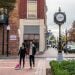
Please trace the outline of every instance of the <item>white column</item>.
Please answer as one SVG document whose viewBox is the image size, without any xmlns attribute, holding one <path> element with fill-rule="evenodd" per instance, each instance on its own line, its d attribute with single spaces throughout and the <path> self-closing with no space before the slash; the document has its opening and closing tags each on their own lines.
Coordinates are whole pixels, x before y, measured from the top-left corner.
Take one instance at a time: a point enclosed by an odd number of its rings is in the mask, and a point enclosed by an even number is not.
<svg viewBox="0 0 75 75">
<path fill-rule="evenodd" d="M 23 38 L 24 30 L 24 25 L 20 19 L 20 28 L 19 26 L 20 32 L 20 39 L 19 46 L 21 46 L 23 42 Z"/>
<path fill-rule="evenodd" d="M 40 21 L 40 38 L 39 43 L 40 43 L 39 47 L 39 51 L 42 52 L 45 50 L 45 40 L 44 27 L 44 21 Z"/>
</svg>

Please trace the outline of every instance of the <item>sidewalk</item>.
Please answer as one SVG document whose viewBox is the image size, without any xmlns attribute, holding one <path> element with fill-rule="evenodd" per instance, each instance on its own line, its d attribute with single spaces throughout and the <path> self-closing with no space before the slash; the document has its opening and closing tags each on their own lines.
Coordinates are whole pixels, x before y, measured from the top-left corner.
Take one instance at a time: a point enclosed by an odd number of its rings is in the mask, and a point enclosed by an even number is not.
<svg viewBox="0 0 75 75">
<path fill-rule="evenodd" d="M 8 56 L 10 57 L 2 56 L 0 58 L 1 58 L 0 61 L 0 75 L 10 75 L 8 74 L 15 75 L 46 75 L 46 68 L 47 68 L 51 67 L 49 66 L 49 62 L 52 60 L 56 60 L 58 53 L 58 51 L 54 48 L 49 48 L 49 49 L 45 51 L 45 53 L 40 55 L 36 55 L 37 59 L 36 57 L 36 63 L 34 64 L 36 64 L 35 68 L 31 69 L 30 70 L 29 64 L 29 60 L 27 56 L 26 61 L 25 65 L 26 65 L 24 69 L 19 70 L 15 70 L 15 65 L 18 64 L 19 59 L 18 58 L 20 57 L 16 56 Z M 65 54 L 63 53 L 64 60 L 66 58 L 75 58 L 75 54 Z"/>
<path fill-rule="evenodd" d="M 0 75 L 10 75 L 8 74 L 13 75 L 46 75 L 46 68 L 49 67 L 48 62 L 44 59 L 38 59 L 40 60 L 36 59 L 36 64 L 35 68 L 31 69 L 30 70 L 29 63 L 29 62 L 27 58 L 26 61 L 25 65 L 26 65 L 24 69 L 16 70 L 14 69 L 16 68 L 14 68 L 17 63 L 18 63 L 18 59 L 10 59 L 12 60 L 8 59 L 4 60 L 5 59 L 1 59 L 0 62 Z"/>
</svg>

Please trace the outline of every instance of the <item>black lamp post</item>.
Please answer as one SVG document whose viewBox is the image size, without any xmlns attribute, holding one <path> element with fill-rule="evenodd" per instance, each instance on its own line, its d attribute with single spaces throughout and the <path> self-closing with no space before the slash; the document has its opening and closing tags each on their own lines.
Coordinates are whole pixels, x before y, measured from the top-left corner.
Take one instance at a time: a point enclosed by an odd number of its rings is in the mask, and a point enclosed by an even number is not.
<svg viewBox="0 0 75 75">
<path fill-rule="evenodd" d="M 3 22 L 4 18 L 4 12 L 2 11 L 4 11 L 2 7 L 0 10 L 0 25 L 2 25 L 3 29 L 2 27 L 3 32 L 2 37 L 2 55 L 4 55 L 4 26 Z"/>
<path fill-rule="evenodd" d="M 3 32 L 2 39 L 3 37 L 2 42 L 2 55 L 4 55 L 4 35 L 5 25 L 8 25 L 8 20 L 7 9 L 3 8 L 0 8 L 0 26 L 1 24 L 3 28 Z"/>
<path fill-rule="evenodd" d="M 4 8 L 0 8 L 0 25 L 2 25 L 3 29 L 2 42 L 2 55 L 4 55 L 4 33 L 6 22 L 6 18 L 7 20 L 6 15 L 6 10 Z"/>
<path fill-rule="evenodd" d="M 7 14 L 6 19 L 7 31 L 7 47 L 6 51 L 8 52 L 6 52 L 8 57 L 9 53 L 9 33 L 10 29 L 9 20 L 9 15 L 8 10 L 6 16 Z"/>
<path fill-rule="evenodd" d="M 54 14 L 54 22 L 59 25 L 59 37 L 58 50 L 58 61 L 61 61 L 63 59 L 62 52 L 61 37 L 61 26 L 65 21 L 66 23 L 66 16 L 64 12 L 61 12 L 61 8 L 59 6 L 59 11 Z"/>
<path fill-rule="evenodd" d="M 7 57 L 9 53 L 9 34 L 10 26 L 8 24 L 7 29 Z"/>
</svg>

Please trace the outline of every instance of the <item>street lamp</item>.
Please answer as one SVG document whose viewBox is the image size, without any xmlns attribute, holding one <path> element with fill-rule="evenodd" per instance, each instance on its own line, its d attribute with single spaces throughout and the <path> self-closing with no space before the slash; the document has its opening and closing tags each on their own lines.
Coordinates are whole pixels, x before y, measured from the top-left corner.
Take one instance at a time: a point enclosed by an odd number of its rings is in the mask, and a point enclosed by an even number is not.
<svg viewBox="0 0 75 75">
<path fill-rule="evenodd" d="M 7 25 L 7 55 L 8 57 L 9 45 L 9 35 L 10 25 Z"/>
<path fill-rule="evenodd" d="M 7 18 L 8 19 L 7 17 L 9 17 L 5 14 L 7 14 L 7 9 L 1 8 L 0 9 L 0 25 L 2 25 L 3 29 L 2 42 L 2 55 L 4 55 L 4 33 L 5 25 L 7 25 L 7 20 L 8 22 Z"/>
<path fill-rule="evenodd" d="M 66 23 L 66 16 L 64 12 L 61 12 L 61 8 L 59 6 L 59 11 L 54 14 L 54 22 L 59 25 L 59 39 L 58 52 L 58 61 L 64 60 L 63 59 L 62 51 L 61 38 L 61 26 L 65 21 Z"/>
<path fill-rule="evenodd" d="M 2 25 L 3 29 L 2 41 L 2 55 L 4 55 L 4 23 L 3 25 L 4 15 L 2 7 L 0 10 L 0 25 Z"/>
</svg>

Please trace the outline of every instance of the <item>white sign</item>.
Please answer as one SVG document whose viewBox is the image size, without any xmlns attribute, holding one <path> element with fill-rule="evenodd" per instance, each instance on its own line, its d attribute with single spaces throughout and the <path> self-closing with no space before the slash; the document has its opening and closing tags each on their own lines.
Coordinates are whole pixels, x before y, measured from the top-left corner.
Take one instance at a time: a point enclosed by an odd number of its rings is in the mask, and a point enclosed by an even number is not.
<svg viewBox="0 0 75 75">
<path fill-rule="evenodd" d="M 16 38 L 17 40 L 16 35 L 10 35 L 10 40 L 16 40 Z"/>
</svg>

